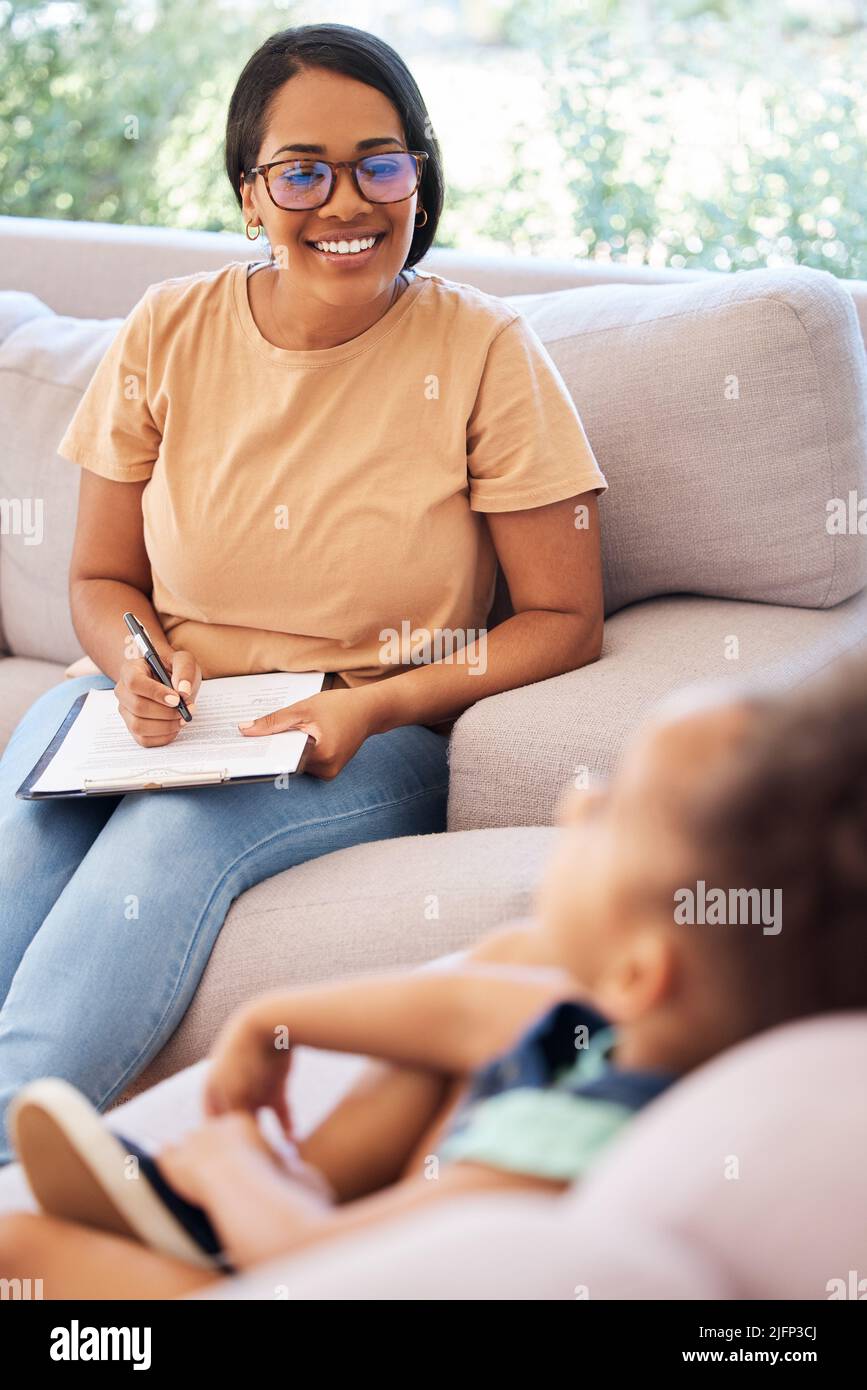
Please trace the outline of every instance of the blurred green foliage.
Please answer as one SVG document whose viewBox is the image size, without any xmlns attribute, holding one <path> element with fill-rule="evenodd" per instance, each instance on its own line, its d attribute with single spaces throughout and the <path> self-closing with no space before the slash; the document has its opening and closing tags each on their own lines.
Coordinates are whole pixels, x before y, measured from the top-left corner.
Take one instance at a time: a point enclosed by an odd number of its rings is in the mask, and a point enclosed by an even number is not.
<svg viewBox="0 0 867 1390">
<path fill-rule="evenodd" d="M 452 185 L 438 244 L 462 245 L 462 210 L 472 208 L 474 233 L 493 248 L 644 263 L 733 268 L 802 262 L 842 276 L 867 276 L 867 0 L 491 0 L 487 8 L 476 0 L 466 11 L 486 11 L 487 48 L 524 54 L 544 85 L 546 129 L 517 124 L 508 143 L 507 165 L 487 187 Z M 266 4 L 248 0 L 98 0 L 47 4 L 39 0 L 0 0 L 0 212 L 11 215 L 240 231 L 241 220 L 221 163 L 227 100 L 244 62 L 268 34 L 308 19 L 290 0 Z"/>
<path fill-rule="evenodd" d="M 103 221 L 216 230 L 241 227 L 239 213 L 224 171 L 222 150 L 228 99 L 243 64 L 268 34 L 294 21 L 286 4 L 237 5 L 223 0 L 149 0 L 89 0 L 85 3 L 44 4 L 34 0 L 0 0 L 0 212 L 8 215 Z"/>
<path fill-rule="evenodd" d="M 577 6 L 555 0 L 512 0 L 503 15 L 504 33 L 542 60 L 549 118 L 561 161 L 555 177 L 569 195 L 566 216 L 569 253 L 599 259 L 722 269 L 798 263 L 850 277 L 867 276 L 867 17 L 865 0 L 592 0 Z M 540 131 L 532 129 L 514 144 L 508 216 L 498 207 L 486 230 L 515 249 L 542 254 L 562 216 L 551 194 L 552 180 L 535 180 L 522 198 Z M 691 158 L 684 158 L 684 145 L 694 142 Z"/>
</svg>

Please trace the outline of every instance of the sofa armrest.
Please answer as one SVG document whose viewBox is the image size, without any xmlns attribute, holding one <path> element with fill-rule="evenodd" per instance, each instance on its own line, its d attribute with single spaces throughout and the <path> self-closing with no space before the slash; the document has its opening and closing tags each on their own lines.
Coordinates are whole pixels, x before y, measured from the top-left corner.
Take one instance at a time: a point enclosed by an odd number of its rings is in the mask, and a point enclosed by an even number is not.
<svg viewBox="0 0 867 1390">
<path fill-rule="evenodd" d="M 320 1249 L 282 1257 L 188 1295 L 180 1301 L 271 1300 L 306 1301 L 394 1300 L 431 1301 L 582 1301 L 586 1299 L 726 1299 L 734 1296 L 725 1274 L 695 1248 L 622 1219 L 608 1208 L 583 1223 L 578 1233 L 564 1223 L 562 1204 L 544 1196 L 486 1196 L 479 1198 L 464 1197 L 409 1215 L 370 1232 L 331 1241 Z"/>
</svg>

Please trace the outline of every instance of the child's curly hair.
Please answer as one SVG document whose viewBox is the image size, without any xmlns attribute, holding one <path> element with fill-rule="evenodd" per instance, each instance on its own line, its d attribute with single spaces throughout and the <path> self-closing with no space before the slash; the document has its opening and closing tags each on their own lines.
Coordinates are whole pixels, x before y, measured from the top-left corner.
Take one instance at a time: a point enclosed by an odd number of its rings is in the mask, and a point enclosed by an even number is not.
<svg viewBox="0 0 867 1390">
<path fill-rule="evenodd" d="M 740 756 L 732 759 L 691 825 L 707 883 L 727 888 L 754 887 L 781 890 L 782 926 L 778 935 L 764 935 L 759 926 L 716 927 L 714 936 L 734 974 L 742 1021 L 752 1031 L 807 1014 L 867 1007 L 867 648 L 837 660 L 794 689 L 753 699 Z"/>
</svg>

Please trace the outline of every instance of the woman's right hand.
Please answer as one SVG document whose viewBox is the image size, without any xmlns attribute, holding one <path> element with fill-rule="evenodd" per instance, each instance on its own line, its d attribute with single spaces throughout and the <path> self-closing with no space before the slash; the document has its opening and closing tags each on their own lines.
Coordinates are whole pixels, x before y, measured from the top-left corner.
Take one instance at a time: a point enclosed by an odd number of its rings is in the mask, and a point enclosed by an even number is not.
<svg viewBox="0 0 867 1390">
<path fill-rule="evenodd" d="M 135 741 L 144 747 L 161 747 L 173 742 L 185 722 L 178 713 L 179 691 L 191 711 L 202 680 L 201 669 L 191 652 L 179 650 L 172 653 L 171 663 L 162 658 L 172 680 L 172 692 L 155 677 L 144 658 L 125 658 L 115 689 L 119 711 Z"/>
</svg>

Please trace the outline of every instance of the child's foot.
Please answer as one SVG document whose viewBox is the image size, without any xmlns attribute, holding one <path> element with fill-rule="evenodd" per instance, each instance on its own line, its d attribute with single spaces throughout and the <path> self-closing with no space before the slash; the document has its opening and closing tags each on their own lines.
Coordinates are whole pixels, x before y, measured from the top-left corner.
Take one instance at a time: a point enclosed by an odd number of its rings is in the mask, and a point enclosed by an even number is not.
<svg viewBox="0 0 867 1390">
<path fill-rule="evenodd" d="M 32 1083 L 21 1090 L 10 1107 L 10 1133 L 33 1194 L 47 1214 L 131 1238 L 176 1259 L 205 1268 L 232 1269 L 220 1253 L 220 1243 L 205 1211 L 181 1198 L 162 1178 L 154 1160 L 133 1142 L 112 1133 L 97 1110 L 79 1091 L 63 1080 L 51 1078 Z"/>
</svg>

